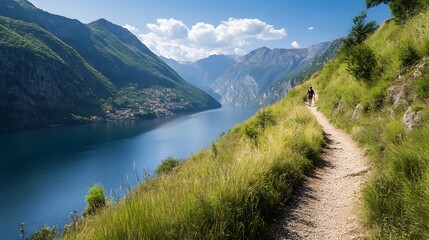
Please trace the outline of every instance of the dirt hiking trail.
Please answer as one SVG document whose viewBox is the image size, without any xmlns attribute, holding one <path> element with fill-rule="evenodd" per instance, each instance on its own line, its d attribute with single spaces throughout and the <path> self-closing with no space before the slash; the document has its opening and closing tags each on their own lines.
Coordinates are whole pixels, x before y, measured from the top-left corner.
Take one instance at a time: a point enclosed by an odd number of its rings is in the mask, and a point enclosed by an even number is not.
<svg viewBox="0 0 429 240">
<path fill-rule="evenodd" d="M 323 152 L 321 159 L 316 165 L 313 173 L 305 179 L 303 183 L 295 192 L 287 204 L 285 212 L 281 217 L 277 219 L 270 230 L 272 239 L 315 239 L 319 240 L 346 239 L 365 239 L 365 232 L 361 229 L 358 219 L 358 204 L 363 182 L 366 174 L 370 169 L 366 158 L 361 150 L 347 133 L 334 127 L 323 114 L 318 111 L 316 107 L 311 107 L 307 106 L 311 113 L 315 115 L 325 134 L 327 145 Z"/>
</svg>

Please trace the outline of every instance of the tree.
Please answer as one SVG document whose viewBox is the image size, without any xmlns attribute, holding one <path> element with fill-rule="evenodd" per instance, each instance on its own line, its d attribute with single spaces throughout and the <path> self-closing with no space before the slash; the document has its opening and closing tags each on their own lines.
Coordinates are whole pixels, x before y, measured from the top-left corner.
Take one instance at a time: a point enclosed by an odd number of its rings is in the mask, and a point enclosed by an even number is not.
<svg viewBox="0 0 429 240">
<path fill-rule="evenodd" d="M 373 7 L 374 7 L 382 3 L 387 4 L 388 4 L 393 16 L 395 17 L 395 21 L 398 23 L 403 23 L 409 18 L 417 14 L 429 4 L 429 0 L 366 0 L 366 5 L 367 9 Z"/>
<path fill-rule="evenodd" d="M 353 18 L 353 25 L 348 35 L 345 39 L 343 44 L 343 48 L 348 49 L 352 48 L 352 47 L 360 44 L 372 33 L 377 29 L 377 25 L 375 21 L 366 22 L 366 15 L 367 17 L 366 11 L 362 11 L 360 15 Z"/>
<path fill-rule="evenodd" d="M 366 8 L 368 9 L 376 6 L 382 3 L 386 4 L 390 2 L 390 0 L 366 0 Z"/>
</svg>

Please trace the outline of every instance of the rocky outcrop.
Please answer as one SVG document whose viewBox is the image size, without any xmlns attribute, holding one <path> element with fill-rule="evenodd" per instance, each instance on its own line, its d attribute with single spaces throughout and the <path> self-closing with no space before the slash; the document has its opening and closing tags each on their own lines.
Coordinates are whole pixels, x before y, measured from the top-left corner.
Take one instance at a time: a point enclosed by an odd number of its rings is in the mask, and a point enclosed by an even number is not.
<svg viewBox="0 0 429 240">
<path fill-rule="evenodd" d="M 409 107 L 405 113 L 402 119 L 402 121 L 406 129 L 411 130 L 412 130 L 419 126 L 419 125 L 421 121 L 421 113 L 422 112 L 413 110 L 412 107 Z"/>
</svg>

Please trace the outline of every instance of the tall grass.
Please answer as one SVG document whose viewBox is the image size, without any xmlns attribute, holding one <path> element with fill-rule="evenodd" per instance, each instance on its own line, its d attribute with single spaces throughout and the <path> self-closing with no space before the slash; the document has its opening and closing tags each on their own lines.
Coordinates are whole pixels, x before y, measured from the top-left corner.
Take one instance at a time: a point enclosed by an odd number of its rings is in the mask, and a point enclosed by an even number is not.
<svg viewBox="0 0 429 240">
<path fill-rule="evenodd" d="M 235 127 L 223 136 L 208 149 L 202 150 L 181 163 L 174 171 L 146 181 L 118 203 L 106 208 L 94 216 L 89 216 L 80 222 L 77 229 L 66 234 L 63 239 L 260 239 L 266 226 L 277 215 L 295 186 L 306 172 L 311 169 L 313 161 L 317 159 L 324 140 L 320 127 L 302 103 L 301 99 L 306 90 L 301 87 L 292 91 L 289 97 L 276 105 L 260 111 L 248 121 Z M 250 127 L 254 130 L 252 134 L 247 134 Z"/>
<path fill-rule="evenodd" d="M 381 74 L 370 84 L 357 80 L 346 71 L 346 65 L 337 60 L 332 61 L 319 73 L 309 80 L 316 89 L 320 98 L 318 102 L 321 111 L 325 113 L 332 121 L 336 125 L 349 131 L 370 157 L 375 170 L 364 188 L 362 199 L 364 222 L 370 231 L 372 239 L 429 239 L 429 121 L 428 94 L 424 89 L 428 87 L 429 66 L 424 67 L 420 77 L 414 76 L 415 63 L 422 58 L 429 56 L 428 46 L 429 42 L 429 12 L 425 11 L 402 25 L 398 26 L 393 22 L 384 23 L 365 43 L 376 52 L 377 60 L 381 67 Z M 420 126 L 412 130 L 406 130 L 401 120 L 406 110 L 411 106 L 415 111 L 420 111 L 421 119 Z M 408 96 L 409 104 L 405 103 L 394 106 L 388 90 L 391 85 L 401 86 Z M 359 113 L 357 117 L 352 115 L 355 111 Z M 355 108 L 359 104 L 361 108 Z"/>
</svg>

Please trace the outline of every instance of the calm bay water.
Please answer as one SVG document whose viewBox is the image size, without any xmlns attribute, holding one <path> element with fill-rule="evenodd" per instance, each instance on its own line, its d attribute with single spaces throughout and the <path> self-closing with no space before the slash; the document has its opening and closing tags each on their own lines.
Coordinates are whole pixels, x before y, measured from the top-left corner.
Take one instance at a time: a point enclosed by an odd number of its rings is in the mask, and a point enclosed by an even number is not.
<svg viewBox="0 0 429 240">
<path fill-rule="evenodd" d="M 112 190 L 117 194 L 123 194 L 125 187 L 136 185 L 136 176 L 142 176 L 144 171 L 153 171 L 162 160 L 169 156 L 184 158 L 207 146 L 223 132 L 228 131 L 232 126 L 245 120 L 255 113 L 255 109 L 246 109 L 228 107 L 184 116 L 173 119 L 103 123 L 77 126 L 59 127 L 0 134 L 0 239 L 19 239 L 19 222 L 26 222 L 27 234 L 45 225 L 62 227 L 68 220 L 69 213 L 74 210 L 81 214 L 86 205 L 85 196 L 89 187 L 96 183 L 102 183 L 108 195 Z"/>
</svg>

